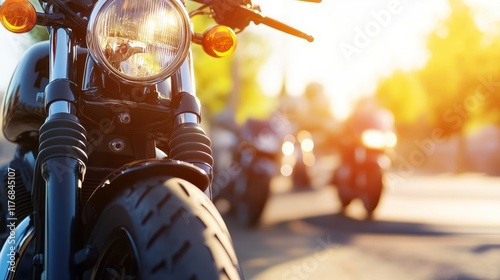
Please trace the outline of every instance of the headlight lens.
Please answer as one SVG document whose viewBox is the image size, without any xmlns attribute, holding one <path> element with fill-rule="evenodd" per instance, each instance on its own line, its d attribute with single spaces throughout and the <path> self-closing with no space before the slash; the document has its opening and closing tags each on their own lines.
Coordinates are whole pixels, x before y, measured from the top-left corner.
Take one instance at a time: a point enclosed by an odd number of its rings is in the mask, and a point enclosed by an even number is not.
<svg viewBox="0 0 500 280">
<path fill-rule="evenodd" d="M 369 148 L 380 149 L 387 148 L 391 148 L 395 147 L 397 143 L 397 139 L 396 135 L 392 132 L 384 132 L 376 130 L 367 130 L 363 132 L 362 137 L 362 141 L 365 146 Z"/>
<path fill-rule="evenodd" d="M 169 77 L 177 70 L 184 61 L 188 53 L 191 39 L 191 30 L 189 18 L 183 6 L 176 0 L 100 0 L 92 12 L 87 32 L 87 43 L 91 54 L 96 62 L 104 71 L 132 84 L 148 85 L 156 83 Z"/>
</svg>

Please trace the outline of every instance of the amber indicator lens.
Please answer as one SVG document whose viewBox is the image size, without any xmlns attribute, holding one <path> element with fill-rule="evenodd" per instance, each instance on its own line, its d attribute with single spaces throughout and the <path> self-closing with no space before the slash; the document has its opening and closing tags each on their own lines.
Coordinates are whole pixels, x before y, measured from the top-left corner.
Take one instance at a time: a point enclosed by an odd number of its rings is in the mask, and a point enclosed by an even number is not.
<svg viewBox="0 0 500 280">
<path fill-rule="evenodd" d="M 218 25 L 206 31 L 203 35 L 203 41 L 202 46 L 205 52 L 210 55 L 217 58 L 225 57 L 231 55 L 234 51 L 236 47 L 237 40 L 235 32 L 230 28 L 226 26 Z"/>
<path fill-rule="evenodd" d="M 36 24 L 37 18 L 35 9 L 32 4 L 28 1 L 24 0 L 6 0 L 0 7 L 0 21 L 5 28 L 11 32 L 16 33 L 24 33 L 30 31 Z"/>
</svg>

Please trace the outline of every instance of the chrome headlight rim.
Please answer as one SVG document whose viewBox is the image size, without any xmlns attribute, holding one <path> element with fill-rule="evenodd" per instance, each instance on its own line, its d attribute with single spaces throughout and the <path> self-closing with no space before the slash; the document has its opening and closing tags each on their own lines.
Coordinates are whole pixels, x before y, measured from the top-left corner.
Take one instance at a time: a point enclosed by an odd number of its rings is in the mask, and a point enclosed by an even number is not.
<svg viewBox="0 0 500 280">
<path fill-rule="evenodd" d="M 95 5 L 89 19 L 89 23 L 87 29 L 87 46 L 91 57 L 101 71 L 108 76 L 130 85 L 148 86 L 156 84 L 165 80 L 172 76 L 181 66 L 187 58 L 190 51 L 191 41 L 193 32 L 190 18 L 183 4 L 178 0 L 159 0 L 171 5 L 177 13 L 181 21 L 180 27 L 183 35 L 179 42 L 179 51 L 169 65 L 164 68 L 157 74 L 146 77 L 132 77 L 123 73 L 111 65 L 105 56 L 104 51 L 99 44 L 99 33 L 96 29 L 98 25 L 98 21 L 104 12 L 111 6 L 117 2 L 123 2 L 128 0 L 100 0 Z"/>
</svg>

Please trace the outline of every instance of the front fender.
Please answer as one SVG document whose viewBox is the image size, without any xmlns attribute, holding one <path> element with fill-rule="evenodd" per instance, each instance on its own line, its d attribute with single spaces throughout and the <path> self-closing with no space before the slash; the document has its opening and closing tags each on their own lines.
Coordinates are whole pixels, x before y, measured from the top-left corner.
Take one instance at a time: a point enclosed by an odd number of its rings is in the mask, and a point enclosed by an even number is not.
<svg viewBox="0 0 500 280">
<path fill-rule="evenodd" d="M 202 169 L 194 165 L 182 161 L 167 159 L 146 159 L 148 160 L 137 161 L 126 165 L 109 175 L 96 189 L 91 195 L 82 212 L 82 220 L 85 225 L 89 224 L 101 211 L 111 199 L 123 189 L 144 178 L 159 176 L 163 176 L 180 178 L 189 181 L 201 189 L 211 184 L 208 174 Z"/>
</svg>

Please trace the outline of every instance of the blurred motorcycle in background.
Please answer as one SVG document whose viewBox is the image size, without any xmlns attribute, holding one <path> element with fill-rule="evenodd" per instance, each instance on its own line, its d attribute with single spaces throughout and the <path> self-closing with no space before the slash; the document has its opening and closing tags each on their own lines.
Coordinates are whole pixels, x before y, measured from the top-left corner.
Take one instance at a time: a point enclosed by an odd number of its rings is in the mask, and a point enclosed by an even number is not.
<svg viewBox="0 0 500 280">
<path fill-rule="evenodd" d="M 286 94 L 286 90 L 282 90 L 280 98 L 279 112 L 289 121 L 289 131 L 283 140 L 282 149 L 282 154 L 281 175 L 290 178 L 293 190 L 310 190 L 314 188 L 312 179 L 314 167 L 318 160 L 325 151 L 325 147 L 333 145 L 332 141 L 337 122 L 331 111 L 331 101 L 324 87 L 324 85 L 318 82 L 310 82 L 305 86 L 304 91 L 301 96 L 291 96 Z"/>
<path fill-rule="evenodd" d="M 314 165 L 316 161 L 316 157 L 314 153 L 314 141 L 313 136 L 308 130 L 301 130 L 294 134 L 287 134 L 284 138 L 282 145 L 282 155 L 280 172 L 282 176 L 291 177 L 292 184 L 292 188 L 296 190 L 306 189 L 310 189 L 312 184 L 308 169 Z"/>
<path fill-rule="evenodd" d="M 378 205 L 384 188 L 384 173 L 391 165 L 391 159 L 386 155 L 386 151 L 395 147 L 397 143 L 397 137 L 394 130 L 394 116 L 388 111 L 372 104 L 361 104 L 344 124 L 344 129 L 340 143 L 341 162 L 339 167 L 335 170 L 332 179 L 333 186 L 337 189 L 338 198 L 341 204 L 343 213 L 351 201 L 357 198 L 361 200 L 366 211 L 370 218 Z"/>
<path fill-rule="evenodd" d="M 215 164 L 214 193 L 214 201 L 217 207 L 222 207 L 227 212 L 236 217 L 238 224 L 249 227 L 254 227 L 258 225 L 264 209 L 271 193 L 271 183 L 274 176 L 278 175 L 278 167 L 281 157 L 281 150 L 282 136 L 272 128 L 269 120 L 247 119 L 242 126 L 221 121 L 215 122 L 212 128 L 212 133 Z"/>
</svg>

